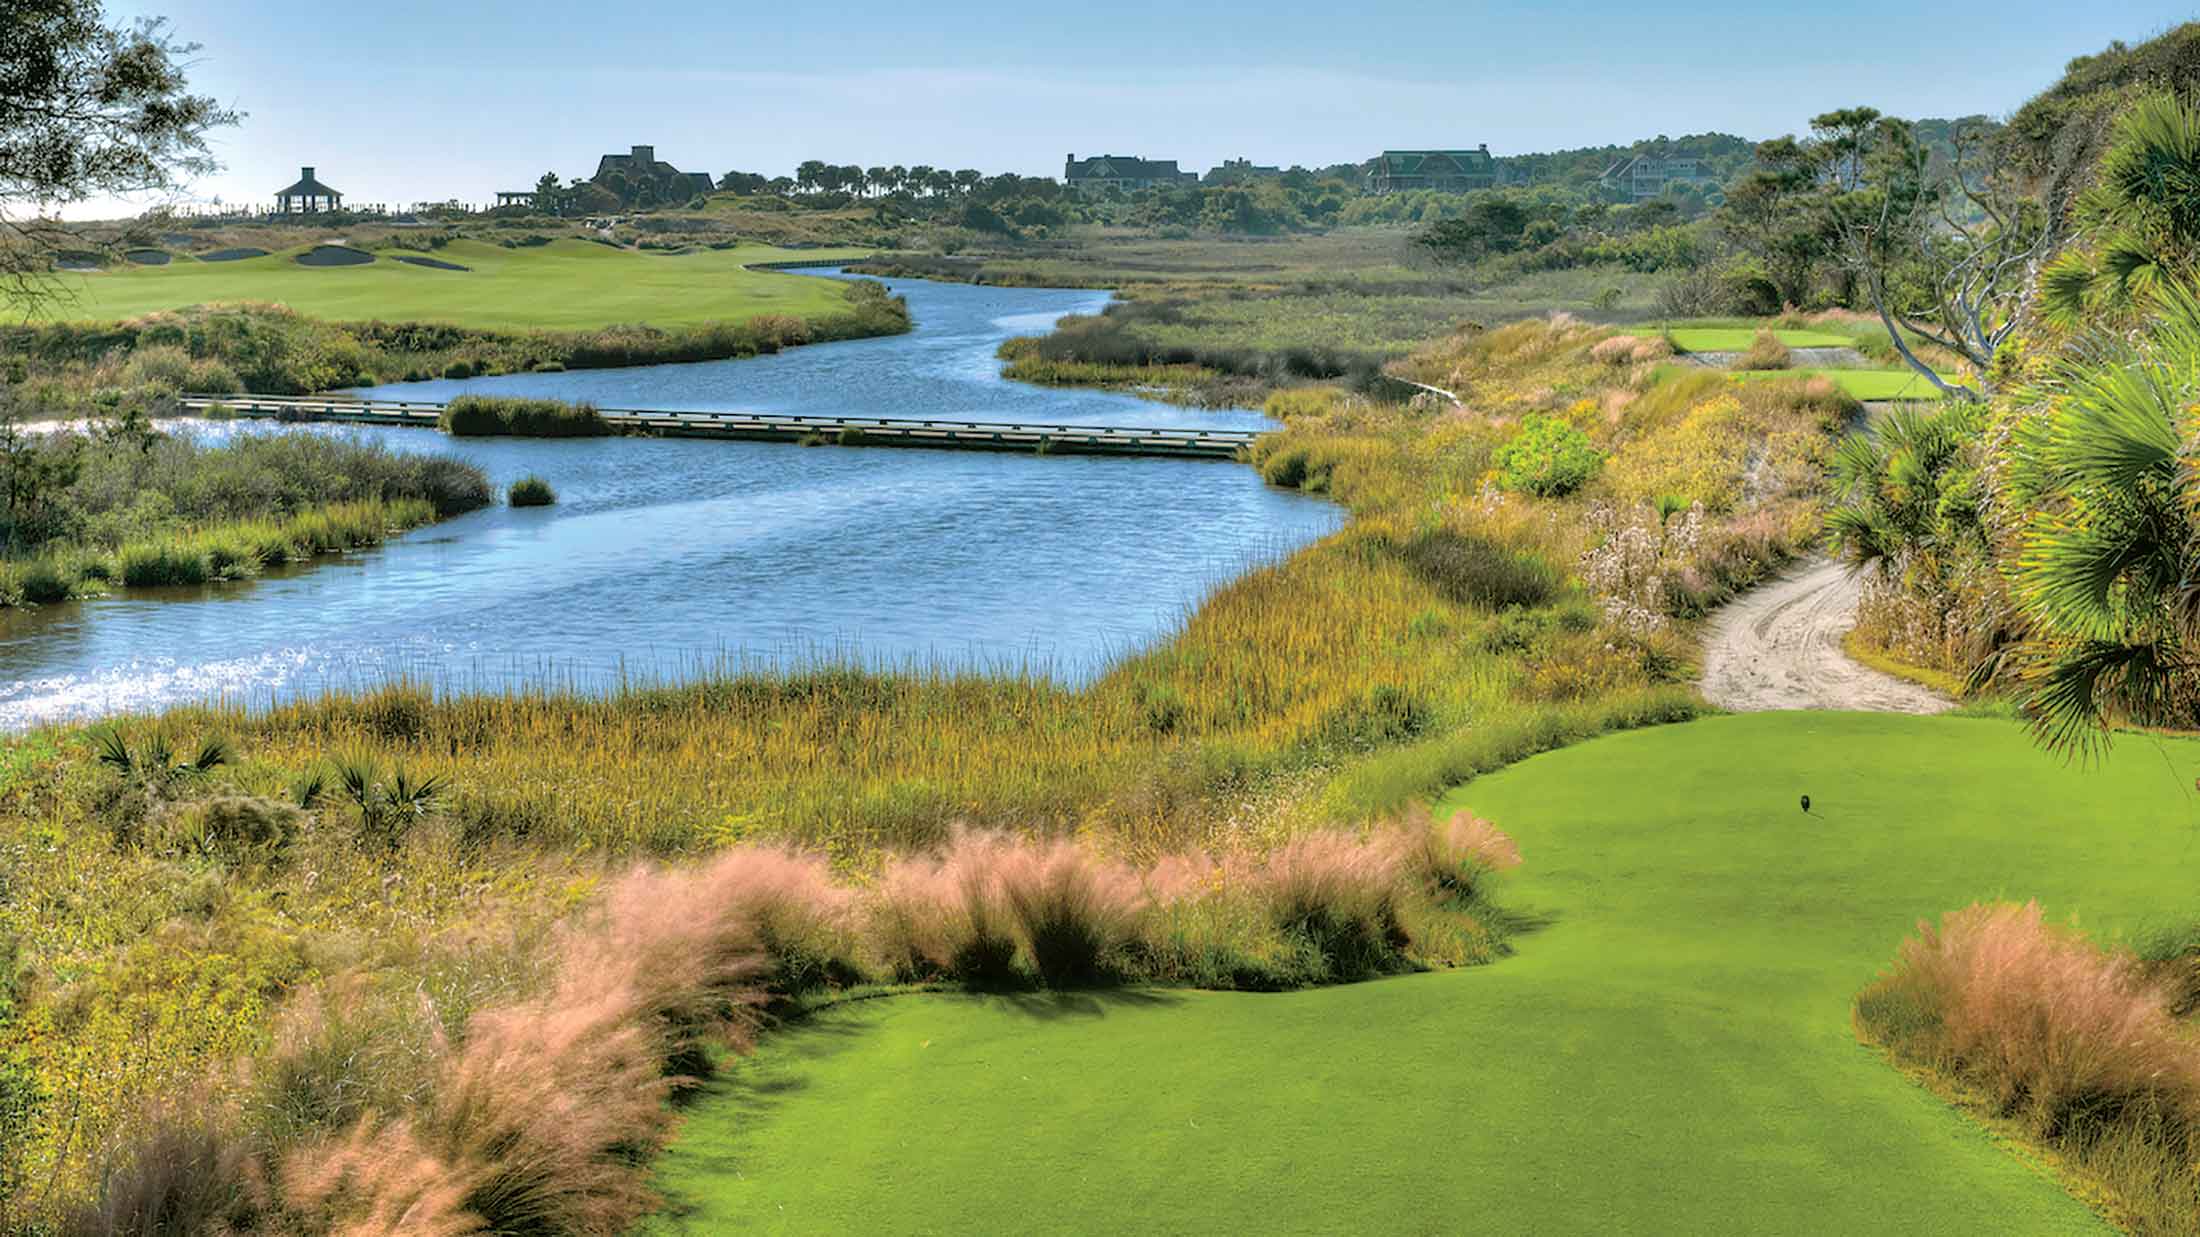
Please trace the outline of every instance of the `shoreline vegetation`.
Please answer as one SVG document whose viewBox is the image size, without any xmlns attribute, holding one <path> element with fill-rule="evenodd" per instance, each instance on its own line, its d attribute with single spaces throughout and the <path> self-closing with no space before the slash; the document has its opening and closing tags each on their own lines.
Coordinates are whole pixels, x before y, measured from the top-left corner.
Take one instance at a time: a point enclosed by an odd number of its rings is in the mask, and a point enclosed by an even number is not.
<svg viewBox="0 0 2200 1237">
<path fill-rule="evenodd" d="M 1288 915 L 1236 898 L 1230 876 L 1170 928 L 1177 964 L 1144 963 L 1099 980 L 1237 986 L 1327 982 L 1399 966 L 1487 961 L 1507 915 L 1383 892 L 1381 831 L 1466 777 L 1601 732 L 1695 717 L 1690 624 L 1708 606 L 1808 547 L 1817 533 L 1821 461 L 1856 406 L 1825 383 L 1662 382 L 1605 331 L 1559 316 L 1452 334 L 1406 362 L 1411 376 L 1463 392 L 1474 411 L 1382 403 L 1330 386 L 1280 392 L 1267 407 L 1284 425 L 1249 460 L 1269 482 L 1328 495 L 1352 513 L 1344 530 L 1217 589 L 1173 637 L 1076 690 L 1031 677 L 817 668 L 586 697 L 549 692 L 446 698 L 407 684 L 255 710 L 192 707 L 111 728 L 44 730 L 10 743 L 0 764 L 0 846 L 21 847 L 23 890 L 71 889 L 60 914 L 21 914 L 36 898 L 0 904 L 0 931 L 16 958 L 13 1014 L 0 1023 L 0 1073 L 26 1113 L 10 1151 L 33 1180 L 54 1181 L 46 1216 L 121 1205 L 178 1161 L 235 1205 L 238 1167 L 270 1144 L 307 1156 L 329 1188 L 284 1197 L 356 1218 L 400 1165 L 375 1151 L 400 1128 L 443 1164 L 480 1152 L 479 1130 L 602 1098 L 545 1076 L 524 1093 L 480 1092 L 479 1128 L 444 1123 L 496 1063 L 562 1016 L 567 955 L 627 880 L 684 883 L 730 847 L 792 850 L 798 866 L 873 890 L 895 870 L 949 871 L 970 835 L 1079 840 L 1078 854 L 1153 881 L 1180 856 L 1215 855 L 1222 871 L 1320 853 Z M 734 987 L 667 988 L 700 1022 L 741 1039 L 752 1003 L 874 982 L 890 972 L 853 966 L 772 906 L 724 891 L 696 907 L 727 927 Z M 1022 908 L 951 913 L 997 975 L 1049 986 L 1054 944 L 1093 939 L 1094 887 L 1075 863 L 1003 858 L 1039 872 Z M 610 1006 L 574 1048 L 627 1061 L 602 1084 L 648 1083 L 616 1106 L 646 1143 L 663 1084 L 645 996 Z M 588 1196 L 546 1195 L 542 1206 L 630 1214 L 646 1190 L 640 1169 L 586 1142 L 564 1146 Z M 346 1044 L 415 1044 L 436 1025 L 454 1057 L 432 1067 L 430 1092 L 372 1104 L 397 1064 Z M 437 994 L 433 1026 L 359 1040 L 370 1010 L 416 1010 L 420 991 Z M 298 1114 L 275 1132 L 224 1124 L 237 1106 Z M 464 1172 L 444 1181 L 460 1209 L 490 1207 Z M 1222 944 L 1256 928 L 1267 942 L 1234 962 Z M 208 1119 L 176 1125 L 177 1104 Z"/>
<path fill-rule="evenodd" d="M 277 566 L 377 544 L 388 536 L 485 506 L 494 497 L 480 469 L 450 458 L 392 452 L 382 447 L 318 435 L 242 434 L 215 446 L 188 435 L 162 434 L 140 421 L 123 421 L 40 434 L 7 435 L 0 465 L 13 480 L 11 500 L 5 509 L 6 549 L 0 551 L 0 608 L 48 604 L 122 588 L 193 585 L 252 577 Z"/>
</svg>

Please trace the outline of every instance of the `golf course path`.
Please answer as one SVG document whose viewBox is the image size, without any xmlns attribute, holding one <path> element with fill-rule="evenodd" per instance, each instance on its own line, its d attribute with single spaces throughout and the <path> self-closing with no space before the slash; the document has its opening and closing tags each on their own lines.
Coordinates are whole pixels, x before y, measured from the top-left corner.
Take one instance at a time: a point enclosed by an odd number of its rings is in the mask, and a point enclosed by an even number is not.
<svg viewBox="0 0 2200 1237">
<path fill-rule="evenodd" d="M 1829 709 L 1927 714 L 1948 710 L 1953 703 L 1936 692 L 1863 666 L 1847 656 L 1840 642 L 1854 623 L 1862 582 L 1838 563 L 1816 558 L 1769 584 L 1739 596 L 1714 617 L 1707 640 L 1701 688 L 1708 701 L 1728 710 Z"/>
</svg>

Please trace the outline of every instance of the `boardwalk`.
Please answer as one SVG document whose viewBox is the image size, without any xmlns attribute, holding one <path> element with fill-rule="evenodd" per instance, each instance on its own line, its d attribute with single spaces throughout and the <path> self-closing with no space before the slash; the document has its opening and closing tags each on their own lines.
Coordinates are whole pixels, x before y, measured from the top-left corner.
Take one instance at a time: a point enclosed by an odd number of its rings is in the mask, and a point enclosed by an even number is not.
<svg viewBox="0 0 2200 1237">
<path fill-rule="evenodd" d="M 852 445 L 1022 451 L 1044 453 L 1234 458 L 1260 436 L 1262 431 L 1053 425 L 857 416 L 827 417 L 748 412 L 671 411 L 599 408 L 605 421 L 629 433 Z M 229 415 L 292 421 L 332 421 L 436 428 L 445 405 L 433 402 L 376 400 L 326 396 L 224 396 L 184 395 L 179 402 L 184 409 L 201 413 L 218 407 Z"/>
</svg>

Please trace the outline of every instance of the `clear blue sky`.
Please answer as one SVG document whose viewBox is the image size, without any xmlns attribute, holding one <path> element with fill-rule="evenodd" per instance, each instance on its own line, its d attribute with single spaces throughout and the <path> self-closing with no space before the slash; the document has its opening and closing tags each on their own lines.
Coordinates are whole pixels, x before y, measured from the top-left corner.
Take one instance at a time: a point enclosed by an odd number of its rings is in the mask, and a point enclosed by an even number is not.
<svg viewBox="0 0 2200 1237">
<path fill-rule="evenodd" d="M 398 0 L 335 7 L 306 0 L 108 0 L 111 16 L 168 15 L 180 35 L 204 45 L 192 74 L 197 87 L 250 114 L 217 142 L 226 171 L 199 186 L 228 200 L 263 200 L 308 164 L 355 201 L 484 200 L 497 189 L 529 187 L 544 170 L 587 175 L 599 154 L 646 142 L 683 170 L 788 172 L 805 157 L 867 165 L 901 163 L 1058 175 L 1065 152 L 1141 154 L 1201 170 L 1232 155 L 1288 165 L 1360 161 L 1382 148 L 1487 144 L 1499 155 L 1720 129 L 1756 139 L 1798 129 L 1815 113 L 1860 102 L 1905 115 L 2003 114 L 2052 81 L 2066 61 L 2118 38 L 2136 42 L 2196 14 L 2192 0 L 2004 0 L 1995 4 L 1860 0 L 1794 7 L 1772 0 L 1658 4 L 1627 0 L 1526 3 L 1291 0 L 1223 6 L 1131 0 L 1053 5 L 865 0 L 817 3 Z"/>
</svg>

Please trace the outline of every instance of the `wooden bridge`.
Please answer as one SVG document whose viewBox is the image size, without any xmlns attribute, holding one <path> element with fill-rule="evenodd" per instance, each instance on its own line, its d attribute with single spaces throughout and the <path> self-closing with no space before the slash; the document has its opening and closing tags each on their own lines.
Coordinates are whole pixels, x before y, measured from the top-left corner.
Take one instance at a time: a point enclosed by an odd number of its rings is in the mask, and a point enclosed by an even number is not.
<svg viewBox="0 0 2200 1237">
<path fill-rule="evenodd" d="M 1234 458 L 1264 431 L 1056 425 L 882 417 L 828 417 L 748 412 L 678 411 L 598 408 L 599 416 L 623 433 L 854 445 L 1209 458 Z M 362 399 L 338 396 L 184 395 L 178 401 L 185 410 L 201 412 L 216 408 L 234 416 L 296 421 L 330 421 L 437 428 L 445 405 L 437 402 Z"/>
</svg>

